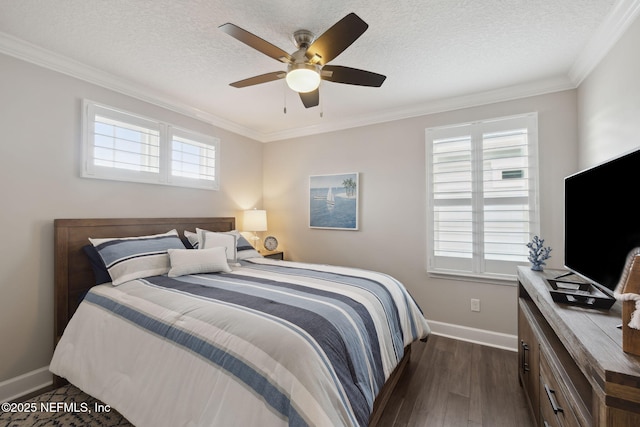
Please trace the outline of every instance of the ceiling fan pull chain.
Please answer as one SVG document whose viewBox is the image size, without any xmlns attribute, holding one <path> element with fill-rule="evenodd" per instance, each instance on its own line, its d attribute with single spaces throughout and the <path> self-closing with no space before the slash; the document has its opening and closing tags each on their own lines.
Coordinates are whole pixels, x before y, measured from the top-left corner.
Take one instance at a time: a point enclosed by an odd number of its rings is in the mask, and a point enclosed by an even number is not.
<svg viewBox="0 0 640 427">
<path fill-rule="evenodd" d="M 283 85 L 283 90 L 284 108 L 284 114 L 287 114 L 287 109 L 286 105 L 287 97 L 287 87 L 286 82 L 287 81 L 283 80 L 284 84 Z"/>
</svg>

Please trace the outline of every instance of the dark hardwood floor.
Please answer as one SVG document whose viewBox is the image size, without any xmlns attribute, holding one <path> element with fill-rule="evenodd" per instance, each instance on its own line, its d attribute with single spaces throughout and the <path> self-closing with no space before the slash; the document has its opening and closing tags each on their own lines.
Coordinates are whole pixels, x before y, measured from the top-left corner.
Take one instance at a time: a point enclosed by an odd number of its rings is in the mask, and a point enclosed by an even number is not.
<svg viewBox="0 0 640 427">
<path fill-rule="evenodd" d="M 434 335 L 431 335 L 427 343 L 413 343 L 410 363 L 400 380 L 383 413 L 379 425 L 386 427 L 412 427 L 416 426 L 435 427 L 442 426 L 447 427 L 460 426 L 479 427 L 534 427 L 525 399 L 523 390 L 519 384 L 517 373 L 517 353 Z"/>
<path fill-rule="evenodd" d="M 387 405 L 378 424 L 382 427 L 455 427 L 459 426 L 474 427 L 533 427 L 522 389 L 517 378 L 517 353 L 438 336 L 431 335 L 427 343 L 414 342 L 410 361 Z M 72 424 L 56 420 L 57 425 L 95 425 L 90 422 L 83 423 L 83 413 L 78 413 Z M 69 415 L 63 413 L 45 414 L 37 413 L 40 417 Z M 54 425 L 54 421 L 50 424 L 41 418 L 37 425 Z M 37 424 L 26 422 L 9 425 L 31 426 Z M 117 426 L 130 425 L 120 417 Z M 92 397 L 85 395 L 80 401 L 89 401 Z M 0 426 L 4 425 L 2 414 L 0 414 Z"/>
</svg>

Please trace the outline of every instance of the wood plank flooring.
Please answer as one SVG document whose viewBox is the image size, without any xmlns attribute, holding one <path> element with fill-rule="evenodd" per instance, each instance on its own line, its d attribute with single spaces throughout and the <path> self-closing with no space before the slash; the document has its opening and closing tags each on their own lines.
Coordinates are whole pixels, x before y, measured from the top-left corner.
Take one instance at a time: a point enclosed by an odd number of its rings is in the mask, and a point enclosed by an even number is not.
<svg viewBox="0 0 640 427">
<path fill-rule="evenodd" d="M 410 363 L 400 380 L 383 413 L 378 425 L 386 427 L 455 427 L 459 426 L 474 427 L 533 427 L 523 390 L 519 384 L 517 373 L 517 353 L 438 336 L 431 335 L 427 343 L 414 343 Z"/>
<path fill-rule="evenodd" d="M 378 425 L 384 427 L 534 427 L 525 400 L 523 391 L 517 379 L 517 353 L 493 348 L 433 335 L 431 335 L 427 343 L 413 343 L 411 359 L 384 411 Z M 73 425 L 96 425 L 90 422 L 83 423 L 82 418 L 77 418 Z M 31 426 L 35 424 L 25 421 L 25 423 L 9 424 Z M 92 397 L 86 396 L 76 401 L 88 401 Z M 37 425 L 50 425 L 46 421 L 40 420 Z M 55 425 L 72 425 L 63 421 Z M 118 426 L 128 425 L 124 419 Z M 72 415 L 79 417 L 87 415 L 80 413 Z M 1 413 L 0 425 L 4 425 Z M 57 416 L 66 414 L 52 414 Z"/>
</svg>

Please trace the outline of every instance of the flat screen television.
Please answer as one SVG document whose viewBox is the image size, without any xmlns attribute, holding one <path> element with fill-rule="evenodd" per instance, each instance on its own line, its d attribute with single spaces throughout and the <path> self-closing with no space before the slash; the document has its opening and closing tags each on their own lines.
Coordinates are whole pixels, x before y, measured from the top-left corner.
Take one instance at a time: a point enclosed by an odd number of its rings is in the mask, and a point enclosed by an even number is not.
<svg viewBox="0 0 640 427">
<path fill-rule="evenodd" d="M 621 277 L 629 251 L 640 245 L 640 194 L 637 189 L 640 176 L 640 149 L 613 159 L 565 178 L 565 236 L 564 245 L 565 267 L 570 271 L 586 279 L 611 296 Z"/>
</svg>

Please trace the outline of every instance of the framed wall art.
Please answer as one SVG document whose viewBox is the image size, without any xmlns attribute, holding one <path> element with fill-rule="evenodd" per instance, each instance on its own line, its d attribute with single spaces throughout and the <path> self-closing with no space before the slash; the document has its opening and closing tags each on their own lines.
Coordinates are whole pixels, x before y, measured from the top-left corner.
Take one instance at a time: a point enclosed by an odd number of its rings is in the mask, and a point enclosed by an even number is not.
<svg viewBox="0 0 640 427">
<path fill-rule="evenodd" d="M 309 177 L 309 228 L 349 230 L 358 230 L 359 180 L 359 173 L 341 173 L 343 174 L 313 175 Z"/>
</svg>

